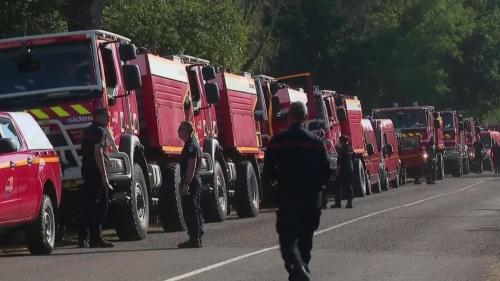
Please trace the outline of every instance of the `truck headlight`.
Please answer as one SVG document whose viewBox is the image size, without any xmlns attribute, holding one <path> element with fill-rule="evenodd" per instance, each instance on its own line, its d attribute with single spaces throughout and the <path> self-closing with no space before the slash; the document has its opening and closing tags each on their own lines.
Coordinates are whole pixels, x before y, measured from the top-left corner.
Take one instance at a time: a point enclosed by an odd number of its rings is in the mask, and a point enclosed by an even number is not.
<svg viewBox="0 0 500 281">
<path fill-rule="evenodd" d="M 110 161 L 108 165 L 106 165 L 106 170 L 108 174 L 123 174 L 125 169 L 125 167 L 124 163 L 122 159 L 114 158 L 110 158 Z"/>
<path fill-rule="evenodd" d="M 425 151 L 422 155 L 422 156 L 425 161 L 428 157 L 427 151 L 426 153 Z"/>
</svg>

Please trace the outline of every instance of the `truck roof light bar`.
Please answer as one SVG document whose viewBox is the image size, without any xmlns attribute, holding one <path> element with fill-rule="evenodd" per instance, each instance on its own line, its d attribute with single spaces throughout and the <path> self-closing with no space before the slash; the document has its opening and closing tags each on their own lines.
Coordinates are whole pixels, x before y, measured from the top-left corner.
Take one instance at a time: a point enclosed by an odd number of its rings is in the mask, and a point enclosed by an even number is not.
<svg viewBox="0 0 500 281">
<path fill-rule="evenodd" d="M 188 64 L 194 64 L 205 65 L 209 65 L 210 63 L 210 61 L 192 56 L 180 54 L 176 55 L 176 56 L 180 58 L 183 63 Z"/>
<path fill-rule="evenodd" d="M 78 31 L 57 33 L 38 35 L 27 36 L 10 38 L 0 40 L 0 44 L 10 42 L 22 41 L 42 39 L 62 37 L 84 35 L 88 37 L 88 38 L 92 38 L 92 36 L 96 36 L 98 38 L 106 39 L 112 41 L 119 41 L 123 43 L 127 43 L 131 42 L 131 39 L 114 33 L 102 30 L 81 30 L 83 31 Z"/>
<path fill-rule="evenodd" d="M 267 82 L 272 83 L 270 82 L 275 82 L 277 79 L 276 78 L 264 75 L 254 75 L 253 78 L 256 79 Z"/>
</svg>

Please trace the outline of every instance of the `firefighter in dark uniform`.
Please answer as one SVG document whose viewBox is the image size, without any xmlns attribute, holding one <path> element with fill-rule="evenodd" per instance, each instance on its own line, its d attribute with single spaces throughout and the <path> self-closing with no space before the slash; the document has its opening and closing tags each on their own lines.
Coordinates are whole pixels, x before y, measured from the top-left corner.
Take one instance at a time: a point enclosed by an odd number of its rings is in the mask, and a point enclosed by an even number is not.
<svg viewBox="0 0 500 281">
<path fill-rule="evenodd" d="M 181 187 L 182 201 L 184 216 L 188 230 L 189 240 L 183 243 L 179 244 L 179 248 L 198 248 L 202 247 L 203 224 L 200 199 L 201 201 L 202 182 L 199 173 L 199 165 L 201 157 L 201 150 L 197 140 L 194 134 L 194 127 L 191 122 L 183 121 L 180 125 L 178 130 L 179 138 L 183 140 L 184 146 L 181 155 L 180 167 L 181 177 Z"/>
<path fill-rule="evenodd" d="M 302 124 L 307 118 L 307 107 L 301 102 L 293 102 L 290 107 L 288 113 L 288 118 L 291 125 L 289 129 L 273 137 L 266 151 L 264 167 L 264 175 L 267 180 L 278 182 L 278 195 L 277 230 L 279 237 L 281 253 L 285 263 L 285 267 L 289 273 L 289 280 L 310 280 L 308 264 L 311 258 L 311 253 L 314 231 L 318 228 L 321 214 L 321 199 L 324 186 L 330 179 L 331 172 L 325 148 L 321 140 L 302 128 Z"/>
<path fill-rule="evenodd" d="M 92 124 L 84 130 L 82 142 L 82 173 L 83 183 L 79 192 L 80 210 L 79 233 L 78 237 L 79 241 L 79 247 L 92 247 L 107 248 L 114 246 L 102 238 L 102 225 L 106 216 L 108 207 L 108 189 L 111 188 L 106 174 L 105 165 L 109 160 L 106 154 L 105 149 L 107 145 L 106 138 L 106 131 L 109 121 L 109 114 L 106 108 L 97 108 L 93 116 L 94 120 Z M 90 240 L 87 239 L 90 230 Z"/>
<path fill-rule="evenodd" d="M 352 184 L 354 175 L 353 158 L 354 152 L 352 147 L 349 143 L 350 137 L 343 135 L 339 139 L 340 145 L 337 149 L 338 153 L 336 176 L 334 187 L 335 189 L 335 203 L 331 208 L 341 208 L 341 202 L 345 194 L 347 200 L 346 208 L 353 208 L 352 202 L 353 198 L 353 191 Z"/>
</svg>

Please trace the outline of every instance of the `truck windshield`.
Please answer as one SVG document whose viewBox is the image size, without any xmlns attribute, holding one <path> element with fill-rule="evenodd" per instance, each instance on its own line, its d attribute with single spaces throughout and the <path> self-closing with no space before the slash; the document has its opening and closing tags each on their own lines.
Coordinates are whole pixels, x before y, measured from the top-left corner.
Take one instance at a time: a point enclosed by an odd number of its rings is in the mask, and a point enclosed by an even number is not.
<svg viewBox="0 0 500 281">
<path fill-rule="evenodd" d="M 91 44 L 88 40 L 83 42 L 34 46 L 28 46 L 19 48 L 2 50 L 0 52 L 0 95 L 7 94 L 74 87 L 90 86 L 96 84 L 95 72 L 92 60 Z"/>
<path fill-rule="evenodd" d="M 444 126 L 444 130 L 453 130 L 454 128 L 454 121 L 453 114 L 450 112 L 445 112 L 442 114 Z"/>
<path fill-rule="evenodd" d="M 421 110 L 412 110 L 408 111 L 398 110 L 391 110 L 389 111 L 379 111 L 374 113 L 374 118 L 379 119 L 390 119 L 393 121 L 394 125 L 397 129 L 422 129 L 426 128 L 426 123 L 427 125 L 425 111 Z"/>
<path fill-rule="evenodd" d="M 491 148 L 492 143 L 491 138 L 492 137 L 488 134 L 481 134 L 481 141 L 483 144 L 485 148 Z"/>
</svg>

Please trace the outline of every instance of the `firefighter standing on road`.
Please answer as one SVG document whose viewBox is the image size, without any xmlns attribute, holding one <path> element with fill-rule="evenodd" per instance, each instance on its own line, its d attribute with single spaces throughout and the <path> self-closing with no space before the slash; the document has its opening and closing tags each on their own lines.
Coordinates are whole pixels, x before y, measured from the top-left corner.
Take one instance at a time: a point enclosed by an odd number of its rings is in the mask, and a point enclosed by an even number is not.
<svg viewBox="0 0 500 281">
<path fill-rule="evenodd" d="M 301 127 L 307 116 L 307 107 L 301 102 L 295 102 L 290 105 L 288 113 L 288 118 L 291 125 L 289 129 L 273 137 L 266 151 L 264 167 L 264 176 L 271 181 L 277 180 L 279 199 L 277 217 L 277 230 L 279 237 L 281 253 L 285 263 L 285 267 L 289 273 L 289 280 L 310 280 L 308 264 L 311 258 L 311 253 L 314 231 L 318 228 L 321 212 L 321 200 L 322 192 L 331 175 L 330 168 L 325 149 L 321 140 Z"/>
<path fill-rule="evenodd" d="M 339 139 L 340 143 L 340 147 L 338 149 L 338 157 L 337 162 L 336 177 L 334 186 L 335 190 L 335 203 L 331 208 L 341 208 L 341 202 L 343 198 L 343 195 L 346 195 L 348 201 L 346 207 L 347 208 L 352 208 L 353 192 L 352 184 L 354 175 L 353 158 L 354 152 L 352 147 L 349 143 L 350 139 L 348 136 L 342 135 Z"/>
<path fill-rule="evenodd" d="M 197 140 L 194 135 L 194 127 L 191 122 L 183 121 L 180 125 L 178 131 L 179 138 L 185 143 L 181 154 L 180 169 L 182 182 L 181 183 L 182 205 L 183 205 L 184 215 L 188 230 L 189 240 L 183 243 L 179 244 L 179 248 L 201 248 L 202 246 L 203 224 L 200 199 L 201 201 L 202 182 L 199 173 L 199 164 L 201 157 L 201 150 Z"/>
<path fill-rule="evenodd" d="M 108 162 L 108 158 L 104 150 L 107 145 L 105 132 L 109 122 L 109 114 L 106 108 L 97 108 L 94 113 L 94 120 L 92 124 L 84 130 L 82 142 L 82 169 L 83 185 L 80 189 L 79 195 L 80 207 L 79 236 L 79 247 L 93 247 L 106 248 L 113 247 L 113 244 L 105 241 L 102 236 L 102 224 L 106 216 L 108 205 L 108 190 L 110 186 L 105 169 L 105 162 Z M 90 242 L 88 239 L 88 232 L 90 229 Z"/>
</svg>

